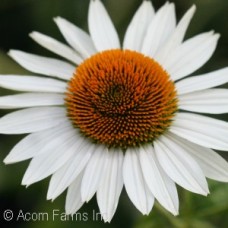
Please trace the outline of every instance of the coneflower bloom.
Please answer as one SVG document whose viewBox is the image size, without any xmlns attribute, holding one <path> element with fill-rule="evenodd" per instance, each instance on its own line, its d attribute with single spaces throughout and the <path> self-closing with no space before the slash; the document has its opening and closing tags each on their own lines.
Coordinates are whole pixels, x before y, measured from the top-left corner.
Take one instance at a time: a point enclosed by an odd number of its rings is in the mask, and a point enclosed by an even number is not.
<svg viewBox="0 0 228 228">
<path fill-rule="evenodd" d="M 54 199 L 67 189 L 66 203 L 65 208 L 67 213 L 73 214 L 96 194 L 98 205 L 104 220 L 110 222 L 117 208 L 119 197 L 124 186 L 130 199 L 137 209 L 145 215 L 151 212 L 155 199 L 170 212 L 177 216 L 179 203 L 176 184 L 192 192 L 205 195 L 209 192 L 206 177 L 220 181 L 228 182 L 228 163 L 211 149 L 224 151 L 228 150 L 228 126 L 226 122 L 201 115 L 205 113 L 216 114 L 228 112 L 228 89 L 212 88 L 228 82 L 228 68 L 222 69 L 201 75 L 187 77 L 206 63 L 212 55 L 216 47 L 219 36 L 212 31 L 203 33 L 183 42 L 186 31 L 196 7 L 192 6 L 177 24 L 174 3 L 167 3 L 155 13 L 150 1 L 143 1 L 129 24 L 121 46 L 117 33 L 109 16 L 100 0 L 91 0 L 88 15 L 89 35 L 68 21 L 59 17 L 54 20 L 69 46 L 38 32 L 32 32 L 30 35 L 37 43 L 67 60 L 65 61 L 31 54 L 16 50 L 10 50 L 9 55 L 28 71 L 41 75 L 0 75 L 0 87 L 24 92 L 19 94 L 0 97 L 0 109 L 22 109 L 6 115 L 0 119 L 0 134 L 29 134 L 14 147 L 4 161 L 7 164 L 32 159 L 21 183 L 28 186 L 51 175 L 47 199 Z"/>
</svg>

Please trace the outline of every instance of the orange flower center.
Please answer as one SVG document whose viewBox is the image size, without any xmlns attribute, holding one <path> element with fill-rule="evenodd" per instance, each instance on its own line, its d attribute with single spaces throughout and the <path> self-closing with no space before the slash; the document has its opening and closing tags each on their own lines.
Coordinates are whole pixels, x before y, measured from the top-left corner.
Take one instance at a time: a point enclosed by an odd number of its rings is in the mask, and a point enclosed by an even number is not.
<svg viewBox="0 0 228 228">
<path fill-rule="evenodd" d="M 173 117 L 177 109 L 177 101 L 175 87 L 168 74 L 156 61 L 137 52 L 128 50 L 121 50 L 110 50 L 98 53 L 83 62 L 76 70 L 68 85 L 68 89 L 65 100 L 69 117 L 75 127 L 79 128 L 82 133 L 97 143 L 105 144 L 109 147 L 117 147 L 125 149 L 129 147 L 139 146 L 146 143 L 152 143 L 157 137 L 165 132 L 170 125 Z"/>
</svg>

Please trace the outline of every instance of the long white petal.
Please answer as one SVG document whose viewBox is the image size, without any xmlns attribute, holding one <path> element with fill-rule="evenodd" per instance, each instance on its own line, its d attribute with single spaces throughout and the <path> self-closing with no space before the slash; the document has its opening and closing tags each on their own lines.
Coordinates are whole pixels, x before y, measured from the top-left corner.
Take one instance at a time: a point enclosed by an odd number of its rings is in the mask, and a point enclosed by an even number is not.
<svg viewBox="0 0 228 228">
<path fill-rule="evenodd" d="M 59 78 L 61 79 L 68 80 L 72 77 L 75 70 L 75 67 L 68 63 L 60 60 L 55 59 L 32 54 L 16 50 L 10 50 L 9 55 L 18 63 L 23 67 L 31 72 Z"/>
<path fill-rule="evenodd" d="M 101 2 L 100 0 L 91 0 L 90 3 L 88 17 L 88 23 L 90 33 L 94 43 L 98 51 L 103 51 L 103 50 L 120 48 L 120 44 L 119 40 L 118 35 L 110 18 L 105 8 Z"/>
<path fill-rule="evenodd" d="M 87 58 L 96 53 L 96 51 L 93 43 L 92 40 L 88 34 L 81 29 L 65 19 L 60 17 L 58 17 L 53 20 L 56 22 L 56 23 L 61 32 L 65 39 L 75 50 L 81 54 L 83 58 Z"/>
<path fill-rule="evenodd" d="M 175 184 L 167 175 L 163 170 L 160 165 L 157 159 L 153 149 L 152 144 L 141 149 L 140 154 L 140 160 L 143 173 L 146 182 L 150 190 L 153 194 L 155 198 L 159 201 L 160 204 L 173 214 L 176 215 L 178 214 L 179 202 L 178 198 L 177 191 Z"/>
<path fill-rule="evenodd" d="M 162 167 L 170 178 L 178 184 L 184 188 L 188 190 L 199 194 L 206 195 L 209 193 L 207 182 L 205 178 L 204 174 L 195 160 L 186 152 L 184 148 L 172 141 L 172 137 L 171 140 L 167 134 L 166 136 L 160 137 L 154 144 L 156 153 L 158 160 Z"/>
<path fill-rule="evenodd" d="M 50 141 L 47 146 L 43 149 L 44 151 L 40 154 L 34 157 L 30 163 L 25 173 L 22 181 L 22 185 L 30 185 L 43 179 L 57 171 L 60 168 L 70 159 L 71 159 L 75 151 L 75 138 L 77 137 L 76 130 L 72 128 L 72 129 L 64 134 L 60 137 L 55 140 Z"/>
<path fill-rule="evenodd" d="M 66 113 L 65 108 L 55 107 L 37 107 L 33 108 L 30 108 L 13 112 L 4 116 L 0 119 L 0 133 L 5 134 L 21 134 L 34 132 L 50 128 L 56 126 L 64 121 L 66 121 Z"/>
<path fill-rule="evenodd" d="M 154 9 L 150 1 L 143 1 L 141 5 L 136 12 L 129 25 L 126 32 L 123 43 L 123 49 L 128 49 L 137 51 L 141 51 L 143 39 L 144 39 L 148 26 L 152 20 L 152 19 L 154 15 Z"/>
<path fill-rule="evenodd" d="M 81 201 L 80 188 L 83 175 L 83 172 L 81 172 L 74 181 L 69 187 L 67 193 L 65 206 L 65 210 L 67 214 L 73 214 L 80 209 L 80 208 L 83 204 L 82 199 Z"/>
<path fill-rule="evenodd" d="M 208 148 L 203 147 L 190 142 L 175 135 L 171 133 L 169 133 L 170 137 L 172 137 L 172 140 L 181 145 L 197 162 L 200 166 L 204 173 L 206 177 L 219 181 L 226 182 L 228 182 L 228 164 L 226 160 L 224 159 L 218 154 L 212 150 Z"/>
<path fill-rule="evenodd" d="M 50 37 L 38 32 L 32 32 L 31 34 L 30 32 L 30 37 L 39 44 L 45 48 L 53 52 L 54 53 L 59 55 L 74 63 L 79 65 L 83 60 L 75 51 L 66 45 Z"/>
<path fill-rule="evenodd" d="M 97 145 L 97 147 L 92 156 L 90 160 L 85 169 L 85 172 L 83 176 L 81 188 L 81 197 L 83 202 L 88 202 L 93 196 L 97 190 L 100 184 L 100 181 L 103 173 L 105 161 L 106 155 L 107 157 L 108 150 L 105 146 L 101 145 Z"/>
<path fill-rule="evenodd" d="M 155 16 L 149 26 L 146 34 L 143 43 L 141 52 L 146 55 L 153 57 L 159 49 L 165 42 L 173 31 L 176 25 L 175 11 L 175 7 L 173 3 L 169 4 L 166 3 L 155 15 Z"/>
<path fill-rule="evenodd" d="M 49 78 L 45 78 L 33 76 L 15 75 L 0 75 L 0 86 L 7 89 L 15 90 L 19 91 L 38 92 L 49 92 L 64 93 L 66 90 L 66 83 L 63 82 L 55 79 Z"/>
<path fill-rule="evenodd" d="M 48 147 L 49 149 L 53 149 L 48 146 L 50 142 L 59 138 L 71 129 L 72 129 L 72 125 L 69 121 L 64 121 L 64 122 L 50 129 L 37 132 L 30 134 L 17 143 L 10 152 L 4 160 L 4 163 L 8 164 L 22 161 L 31 158 L 40 154 L 46 151 L 44 148 Z"/>
<path fill-rule="evenodd" d="M 20 94 L 5 96 L 1 96 L 0 99 L 0 108 L 3 109 L 9 109 L 22 108 L 40 106 L 44 106 L 63 105 L 64 103 L 64 96 L 63 94 L 45 93 L 22 93 L 24 94 Z"/>
<path fill-rule="evenodd" d="M 168 38 L 166 43 L 160 49 L 154 57 L 156 60 L 162 64 L 169 58 L 169 54 L 182 43 L 183 40 L 187 29 L 192 18 L 195 12 L 196 8 L 196 7 L 194 4 L 186 13 L 180 21 L 176 27 L 170 38 Z"/>
<path fill-rule="evenodd" d="M 96 148 L 92 145 L 88 144 L 88 142 L 81 137 L 82 138 L 77 137 L 80 139 L 75 140 L 75 152 L 71 160 L 68 161 L 65 165 L 52 175 L 49 185 L 47 196 L 47 199 L 54 199 L 57 197 L 74 181 L 84 168 L 91 156 L 91 154 L 95 149 Z"/>
<path fill-rule="evenodd" d="M 223 84 L 228 83 L 228 67 L 212 72 L 201 75 L 195 76 L 178 81 L 175 85 L 179 95 L 180 95 L 197 91 L 215 87 Z"/>
<path fill-rule="evenodd" d="M 106 170 L 104 170 L 104 175 L 100 185 L 97 192 L 97 200 L 100 211 L 101 214 L 105 222 L 110 222 L 116 210 L 118 203 L 119 198 L 123 187 L 122 166 L 123 162 L 123 155 L 122 151 L 117 151 L 117 149 L 113 149 L 115 150 L 109 150 L 109 153 L 107 158 Z"/>
<path fill-rule="evenodd" d="M 149 214 L 153 206 L 154 202 L 154 197 L 149 189 L 143 176 L 143 172 L 142 170 L 144 165 L 140 164 L 139 157 L 139 153 L 141 153 L 142 152 L 137 149 L 128 149 L 125 154 L 125 156 L 123 166 L 123 178 L 125 187 L 128 195 L 132 202 L 139 211 L 143 214 Z"/>
<path fill-rule="evenodd" d="M 218 34 L 213 34 L 213 32 L 208 32 L 196 36 L 187 40 L 177 48 L 173 52 L 169 54 L 169 57 L 166 63 L 163 63 L 163 67 L 168 71 L 174 81 L 182 78 L 192 73 L 198 69 L 208 61 L 214 52 L 218 42 L 219 36 Z"/>
<path fill-rule="evenodd" d="M 228 111 L 228 89 L 209 89 L 207 90 L 199 91 L 191 93 L 180 95 L 178 99 L 179 101 L 178 106 L 179 104 L 179 108 L 185 110 L 194 112 L 207 113 L 214 114 L 227 113 Z"/>
<path fill-rule="evenodd" d="M 195 114 L 185 113 L 177 113 L 175 119 L 170 127 L 170 131 L 175 134 L 190 141 L 205 147 L 221 150 L 226 151 L 228 150 L 228 123 L 208 117 Z"/>
</svg>

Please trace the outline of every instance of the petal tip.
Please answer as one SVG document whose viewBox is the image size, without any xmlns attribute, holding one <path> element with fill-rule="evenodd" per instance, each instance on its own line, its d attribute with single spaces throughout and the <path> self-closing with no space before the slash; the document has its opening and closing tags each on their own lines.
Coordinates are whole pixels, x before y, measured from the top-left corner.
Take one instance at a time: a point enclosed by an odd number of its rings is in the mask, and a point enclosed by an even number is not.
<svg viewBox="0 0 228 228">
<path fill-rule="evenodd" d="M 27 182 L 23 179 L 21 183 L 21 185 L 25 186 L 27 189 L 28 185 Z"/>
<path fill-rule="evenodd" d="M 145 214 L 147 217 L 150 213 L 150 210 L 147 210 Z"/>
<path fill-rule="evenodd" d="M 191 11 L 195 12 L 197 8 L 195 4 L 193 4 L 190 9 Z"/>
<path fill-rule="evenodd" d="M 26 190 L 31 184 L 29 184 L 25 183 L 24 184 L 23 179 L 21 185 L 25 186 Z"/>
<path fill-rule="evenodd" d="M 39 32 L 33 31 L 29 33 L 29 37 L 33 39 L 38 35 L 39 35 Z"/>
<path fill-rule="evenodd" d="M 9 155 L 3 160 L 4 165 L 5 164 L 6 165 L 12 163 Z"/>
<path fill-rule="evenodd" d="M 53 201 L 53 198 L 51 193 L 50 192 L 49 190 L 46 197 L 46 200 L 50 200 Z"/>
<path fill-rule="evenodd" d="M 110 223 L 111 220 L 107 219 L 106 220 L 103 216 L 103 219 L 104 223 Z"/>
<path fill-rule="evenodd" d="M 222 36 L 218 33 L 215 33 L 214 35 L 216 40 L 217 40 Z"/>
<path fill-rule="evenodd" d="M 21 185 L 23 185 L 27 188 L 29 186 L 33 183 L 30 179 L 30 178 L 26 176 L 28 175 L 24 175 L 24 176 L 22 180 Z M 26 174 L 26 173 L 25 172 L 25 174 Z"/>
<path fill-rule="evenodd" d="M 7 155 L 3 161 L 4 164 L 7 165 L 12 164 L 18 162 L 18 159 L 14 157 L 9 154 L 10 155 Z"/>
<path fill-rule="evenodd" d="M 178 216 L 179 215 L 179 211 L 177 211 L 173 212 L 174 217 L 175 216 Z"/>
<path fill-rule="evenodd" d="M 209 190 L 210 189 L 202 189 L 202 191 L 198 193 L 200 194 L 207 197 L 210 193 Z"/>
<path fill-rule="evenodd" d="M 10 50 L 9 50 L 7 54 L 11 57 L 13 57 L 13 56 L 15 52 L 16 51 L 12 49 Z"/>
<path fill-rule="evenodd" d="M 58 22 L 60 22 L 63 18 L 59 16 L 53 18 L 54 22 L 58 24 Z"/>
</svg>

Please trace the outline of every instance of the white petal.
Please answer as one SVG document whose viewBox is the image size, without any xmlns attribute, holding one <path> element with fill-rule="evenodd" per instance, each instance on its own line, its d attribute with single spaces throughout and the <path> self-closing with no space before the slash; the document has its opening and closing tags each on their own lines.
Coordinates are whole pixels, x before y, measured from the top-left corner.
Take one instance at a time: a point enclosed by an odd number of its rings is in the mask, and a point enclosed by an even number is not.
<svg viewBox="0 0 228 228">
<path fill-rule="evenodd" d="M 228 67 L 221 69 L 216 71 L 201 75 L 195 76 L 178 81 L 175 85 L 177 89 L 179 95 L 180 95 L 197 91 L 215 87 L 223 84 L 228 82 Z"/>
<path fill-rule="evenodd" d="M 149 26 L 143 42 L 142 48 L 141 52 L 149 56 L 153 57 L 159 49 L 166 41 L 168 39 L 170 35 L 173 31 L 176 25 L 175 10 L 174 6 L 175 7 L 173 3 L 169 4 L 166 3 L 156 14 Z"/>
<path fill-rule="evenodd" d="M 142 170 L 144 165 L 140 164 L 139 157 L 139 153 L 141 153 L 142 152 L 137 149 L 128 149 L 125 154 L 125 156 L 123 166 L 123 178 L 125 187 L 128 195 L 132 202 L 139 211 L 143 214 L 149 214 L 153 206 L 154 202 L 154 197 L 150 191 L 144 179 Z"/>
<path fill-rule="evenodd" d="M 175 134 L 190 141 L 205 147 L 221 150 L 226 151 L 228 150 L 228 123 L 208 117 L 195 114 L 185 113 L 177 113 L 175 119 L 170 127 L 170 131 Z"/>
<path fill-rule="evenodd" d="M 68 43 L 78 52 L 83 56 L 81 57 L 87 58 L 96 53 L 96 51 L 93 43 L 89 35 L 81 29 L 76 26 L 70 22 L 63 18 L 59 17 L 58 17 L 53 20 L 56 22 L 56 23 L 62 34 Z"/>
<path fill-rule="evenodd" d="M 168 71 L 174 81 L 182 78 L 192 73 L 198 69 L 208 61 L 214 52 L 218 42 L 219 36 L 218 34 L 213 34 L 213 32 L 208 32 L 196 36 L 187 40 L 177 48 L 173 52 L 169 54 L 169 57 L 166 63 L 163 63 L 163 67 Z"/>
<path fill-rule="evenodd" d="M 73 214 L 80 209 L 80 208 L 83 204 L 82 199 L 81 201 L 80 188 L 83 175 L 83 172 L 81 172 L 74 181 L 69 187 L 67 193 L 65 206 L 65 210 L 67 214 Z"/>
<path fill-rule="evenodd" d="M 61 123 L 65 121 L 66 121 L 66 113 L 65 108 L 55 107 L 36 107 L 34 108 L 30 108 L 13 112 L 4 116 L 0 119 L 0 133 L 5 134 L 21 134 L 34 132 L 50 128 L 56 126 Z"/>
<path fill-rule="evenodd" d="M 100 0 L 91 0 L 90 3 L 88 16 L 89 30 L 94 43 L 98 51 L 103 51 L 103 50 L 120 48 L 120 45 L 118 35 L 110 18 L 105 8 L 101 2 Z"/>
<path fill-rule="evenodd" d="M 109 153 L 107 158 L 106 159 L 106 170 L 104 170 L 104 174 L 97 192 L 97 200 L 100 211 L 101 214 L 105 222 L 110 222 L 116 210 L 118 203 L 119 198 L 123 187 L 122 166 L 123 162 L 123 155 L 122 151 L 119 151 L 116 149 L 112 150 L 109 150 Z"/>
<path fill-rule="evenodd" d="M 195 5 L 194 4 L 186 13 L 180 21 L 176 27 L 174 31 L 170 37 L 160 50 L 159 50 L 155 56 L 154 56 L 157 61 L 163 64 L 167 59 L 168 58 L 170 53 L 181 44 L 183 40 L 187 29 L 192 18 L 194 14 L 196 9 Z"/>
<path fill-rule="evenodd" d="M 27 107 L 44 106 L 63 105 L 64 103 L 64 96 L 63 94 L 45 93 L 22 93 L 24 94 L 20 94 L 5 96 L 1 96 L 0 99 L 0 108 L 3 109 L 8 109 L 23 108 Z"/>
<path fill-rule="evenodd" d="M 23 67 L 31 72 L 45 75 L 55 77 L 66 80 L 68 80 L 72 77 L 75 70 L 75 67 L 68 63 L 60 60 L 55 59 L 32 54 L 16 50 L 10 50 L 9 55 L 18 63 Z"/>
<path fill-rule="evenodd" d="M 84 140 L 81 136 L 81 138 L 77 137 L 80 139 L 75 140 L 75 152 L 72 158 L 65 165 L 52 175 L 52 177 L 50 181 L 49 186 L 47 197 L 47 199 L 51 199 L 53 200 L 57 197 L 74 181 L 84 168 L 91 156 L 91 153 L 95 150 L 95 146 L 92 144 L 88 144 L 88 141 Z"/>
<path fill-rule="evenodd" d="M 87 201 L 88 202 L 93 196 L 97 190 L 99 186 L 101 177 L 102 177 L 103 173 L 104 166 L 105 162 L 105 157 L 107 156 L 108 150 L 105 146 L 101 145 L 97 145 L 97 147 L 92 156 L 90 159 L 90 160 L 85 169 L 85 172 L 82 180 L 81 191 L 81 197 L 83 202 Z"/>
<path fill-rule="evenodd" d="M 40 154 L 46 151 L 44 148 L 48 147 L 49 149 L 53 149 L 48 146 L 50 142 L 57 139 L 63 137 L 61 136 L 70 130 L 68 129 L 72 129 L 72 124 L 68 121 L 64 121 L 64 122 L 55 127 L 45 130 L 30 134 L 23 139 L 13 147 L 13 148 L 5 159 L 4 162 L 7 164 L 13 163 L 25 160 L 31 158 Z"/>
<path fill-rule="evenodd" d="M 60 168 L 70 159 L 71 159 L 73 155 L 75 152 L 75 142 L 77 138 L 76 130 L 72 128 L 72 129 L 67 132 L 60 137 L 55 139 L 55 140 L 50 141 L 47 146 L 42 149 L 46 151 L 44 151 L 38 155 L 33 158 L 28 167 L 22 181 L 22 185 L 30 185 L 43 179 L 57 171 Z"/>
<path fill-rule="evenodd" d="M 178 105 L 180 109 L 181 109 L 194 112 L 207 113 L 214 114 L 227 113 L 228 111 L 228 89 L 210 89 L 206 90 L 180 95 L 178 99 L 179 101 Z"/>
<path fill-rule="evenodd" d="M 149 24 L 151 22 L 154 15 L 154 10 L 152 5 L 150 1 L 143 1 L 141 5 L 136 12 L 129 25 L 126 32 L 123 43 L 123 49 L 128 49 L 137 51 L 141 51 L 142 45 L 143 40 Z"/>
<path fill-rule="evenodd" d="M 64 93 L 66 90 L 66 83 L 55 79 L 38 77 L 34 76 L 14 75 L 0 75 L 0 86 L 4 88 L 14 90 L 21 91 L 40 92 L 51 92 Z"/>
<path fill-rule="evenodd" d="M 155 198 L 159 201 L 160 204 L 173 214 L 176 215 L 178 214 L 179 202 L 178 198 L 177 191 L 175 184 L 167 175 L 163 170 L 160 165 L 157 159 L 153 149 L 152 145 L 151 145 L 144 147 L 140 152 L 140 160 L 143 173 L 146 182 L 150 190 L 153 194 Z"/>
<path fill-rule="evenodd" d="M 31 34 L 30 32 L 30 37 L 39 44 L 45 48 L 53 52 L 54 53 L 59 55 L 74 63 L 79 65 L 83 60 L 82 59 L 75 51 L 66 45 L 50 37 L 45 35 L 38 32 L 32 32 Z"/>
<path fill-rule="evenodd" d="M 174 135 L 170 133 L 169 133 L 172 137 L 172 138 L 176 143 L 181 145 L 197 162 L 200 166 L 204 173 L 206 177 L 216 180 L 226 182 L 228 182 L 228 164 L 226 160 L 224 159 L 218 154 L 212 150 L 208 148 L 203 147 L 190 142 L 186 140 Z"/>
<path fill-rule="evenodd" d="M 178 184 L 184 188 L 188 190 L 199 194 L 206 195 L 209 193 L 207 182 L 203 173 L 196 161 L 186 152 L 184 148 L 172 141 L 172 138 L 167 135 L 159 138 L 154 144 L 156 153 L 158 160 L 162 167 L 170 178 Z"/>
</svg>

